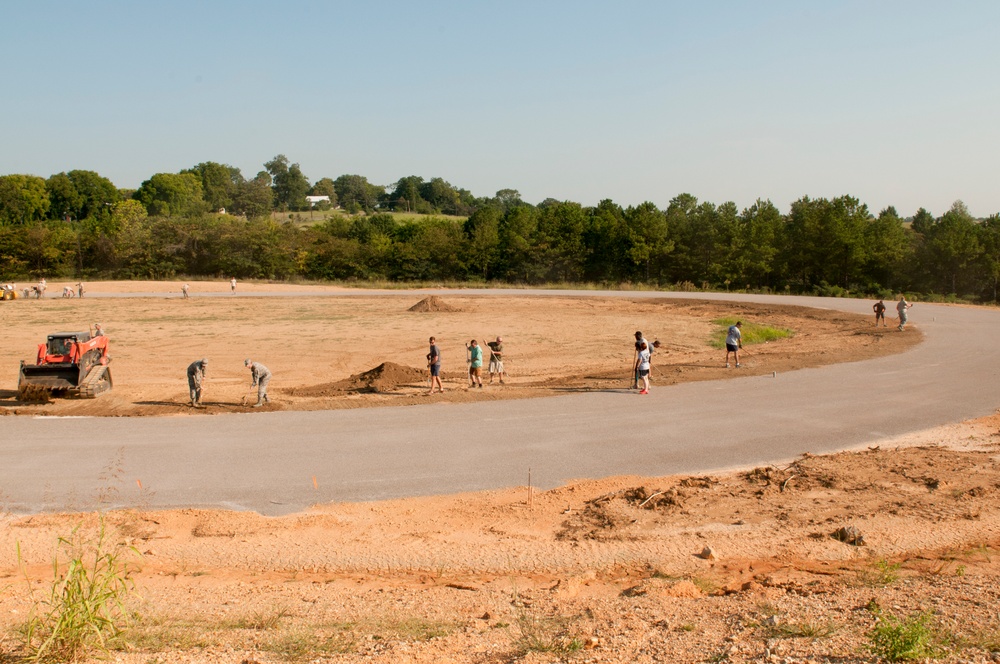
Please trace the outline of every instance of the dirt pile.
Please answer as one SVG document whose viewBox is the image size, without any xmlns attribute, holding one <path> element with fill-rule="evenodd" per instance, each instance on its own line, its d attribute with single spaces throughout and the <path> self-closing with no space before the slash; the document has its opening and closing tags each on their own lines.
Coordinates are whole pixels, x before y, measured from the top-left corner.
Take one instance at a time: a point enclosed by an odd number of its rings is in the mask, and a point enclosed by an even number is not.
<svg viewBox="0 0 1000 664">
<path fill-rule="evenodd" d="M 305 387 L 291 388 L 285 391 L 288 395 L 304 397 L 325 397 L 348 393 L 381 393 L 392 392 L 404 386 L 425 381 L 427 377 L 427 372 L 422 370 L 390 362 L 385 362 L 372 369 L 349 377 L 340 381 Z"/>
<path fill-rule="evenodd" d="M 413 312 L 458 312 L 460 310 L 446 303 L 436 296 L 429 296 L 409 308 L 408 311 Z"/>
</svg>

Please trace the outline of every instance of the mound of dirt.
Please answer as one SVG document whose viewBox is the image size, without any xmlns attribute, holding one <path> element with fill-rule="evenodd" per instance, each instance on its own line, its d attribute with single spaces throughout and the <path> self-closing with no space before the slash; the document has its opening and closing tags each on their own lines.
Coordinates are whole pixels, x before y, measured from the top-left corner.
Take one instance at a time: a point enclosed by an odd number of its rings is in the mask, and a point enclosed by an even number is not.
<svg viewBox="0 0 1000 664">
<path fill-rule="evenodd" d="M 460 310 L 447 304 L 437 296 L 430 296 L 425 298 L 408 309 L 411 312 L 456 312 Z"/>
<path fill-rule="evenodd" d="M 370 370 L 351 376 L 344 380 L 313 386 L 286 389 L 288 395 L 307 397 L 325 397 L 348 393 L 378 393 L 393 392 L 404 386 L 425 381 L 427 377 L 426 371 L 390 362 L 385 362 Z"/>
</svg>

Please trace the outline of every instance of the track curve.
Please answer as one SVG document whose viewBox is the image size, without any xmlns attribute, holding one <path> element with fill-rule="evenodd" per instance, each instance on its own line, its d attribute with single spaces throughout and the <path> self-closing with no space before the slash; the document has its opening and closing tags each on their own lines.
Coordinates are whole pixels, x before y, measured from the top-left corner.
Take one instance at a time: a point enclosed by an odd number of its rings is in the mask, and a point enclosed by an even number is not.
<svg viewBox="0 0 1000 664">
<path fill-rule="evenodd" d="M 0 506 L 17 513 L 129 506 L 156 509 L 195 507 L 252 510 L 271 515 L 294 512 L 324 501 L 363 501 L 500 488 L 527 484 L 529 469 L 534 487 L 551 488 L 572 479 L 626 474 L 655 475 L 702 472 L 780 461 L 806 452 L 824 453 L 995 412 L 998 404 L 996 381 L 1000 351 L 992 342 L 1000 312 L 982 308 L 917 304 L 910 317 L 925 335 L 925 342 L 900 355 L 788 373 L 661 387 L 641 399 L 624 390 L 524 400 L 346 410 L 164 418 L 3 418 L 0 422 Z M 539 296 L 673 297 L 784 304 L 870 313 L 870 301 L 823 298 L 646 292 L 533 291 Z M 527 291 L 463 290 L 463 294 L 502 295 Z M 414 296 L 414 291 L 378 291 L 382 295 Z M 340 295 L 365 295 L 376 291 L 349 291 Z M 421 290 L 421 295 L 454 292 Z"/>
</svg>

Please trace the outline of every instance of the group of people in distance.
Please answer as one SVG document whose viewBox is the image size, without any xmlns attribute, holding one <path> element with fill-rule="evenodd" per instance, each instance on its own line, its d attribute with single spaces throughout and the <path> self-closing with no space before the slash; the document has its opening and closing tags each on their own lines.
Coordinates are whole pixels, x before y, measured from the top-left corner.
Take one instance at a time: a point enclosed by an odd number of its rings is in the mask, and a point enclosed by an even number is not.
<svg viewBox="0 0 1000 664">
<path fill-rule="evenodd" d="M 905 299 L 905 295 L 900 295 L 900 299 L 896 306 L 898 317 L 898 330 L 903 332 L 908 319 L 907 311 L 914 305 Z M 873 305 L 873 310 L 875 314 L 875 326 L 878 327 L 880 319 L 883 327 L 887 327 L 884 314 L 886 307 L 882 299 Z"/>
<path fill-rule="evenodd" d="M 490 377 L 489 384 L 493 383 L 495 377 L 499 379 L 500 385 L 504 384 L 505 373 L 503 361 L 503 340 L 501 336 L 497 336 L 493 342 L 484 341 L 482 347 L 475 338 L 466 344 L 467 351 L 469 388 L 482 388 L 483 346 L 489 347 L 490 351 L 488 370 Z M 440 394 L 444 389 L 440 379 L 441 365 L 441 353 L 435 337 L 431 336 L 429 340 L 429 351 L 426 356 L 430 379 L 430 388 L 427 394 L 433 394 L 436 387 Z"/>
</svg>

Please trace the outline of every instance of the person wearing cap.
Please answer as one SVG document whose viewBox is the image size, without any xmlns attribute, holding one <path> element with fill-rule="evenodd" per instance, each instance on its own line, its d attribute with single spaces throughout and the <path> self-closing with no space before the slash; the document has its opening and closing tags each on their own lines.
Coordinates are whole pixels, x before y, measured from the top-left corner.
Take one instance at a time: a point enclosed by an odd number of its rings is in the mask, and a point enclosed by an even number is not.
<svg viewBox="0 0 1000 664">
<path fill-rule="evenodd" d="M 252 407 L 260 407 L 266 402 L 270 402 L 267 393 L 267 386 L 271 378 L 271 373 L 267 367 L 258 362 L 254 362 L 248 357 L 243 364 L 250 369 L 252 380 L 250 388 L 258 387 L 258 398 L 257 403 Z"/>
<path fill-rule="evenodd" d="M 497 336 L 495 341 L 491 342 L 484 342 L 491 350 L 488 369 L 490 376 L 489 384 L 493 384 L 494 374 L 498 375 L 500 384 L 505 384 L 503 379 L 505 374 L 503 362 L 503 337 Z"/>
<path fill-rule="evenodd" d="M 202 395 L 202 387 L 205 377 L 207 365 L 207 359 L 203 358 L 190 364 L 187 369 L 187 373 L 190 395 L 190 406 L 197 408 L 205 407 L 201 404 Z"/>
</svg>

